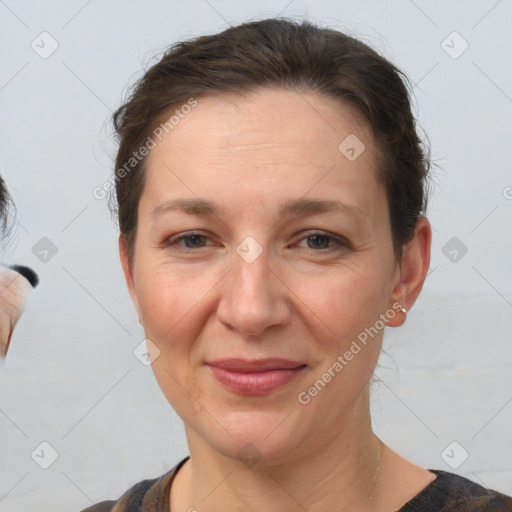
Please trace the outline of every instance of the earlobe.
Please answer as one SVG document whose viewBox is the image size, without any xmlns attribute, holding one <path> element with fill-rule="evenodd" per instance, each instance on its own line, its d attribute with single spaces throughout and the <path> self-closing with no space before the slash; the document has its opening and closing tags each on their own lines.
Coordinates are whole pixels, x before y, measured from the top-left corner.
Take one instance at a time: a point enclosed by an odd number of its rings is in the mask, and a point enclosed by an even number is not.
<svg viewBox="0 0 512 512">
<path fill-rule="evenodd" d="M 118 242 L 119 246 L 119 251 L 121 263 L 123 270 L 124 275 L 128 290 L 133 303 L 136 309 L 139 321 L 142 325 L 141 319 L 139 305 L 134 282 L 133 271 L 133 267 L 129 262 L 127 242 L 123 234 L 120 234 Z"/>
<path fill-rule="evenodd" d="M 432 234 L 430 223 L 425 217 L 419 217 L 413 238 L 404 248 L 401 266 L 398 272 L 398 278 L 390 299 L 391 301 L 390 308 L 394 303 L 398 303 L 406 310 L 397 313 L 394 317 L 389 319 L 387 323 L 388 326 L 395 327 L 402 325 L 405 321 L 407 313 L 411 308 L 415 302 L 423 286 L 428 270 L 430 263 L 431 242 Z"/>
</svg>

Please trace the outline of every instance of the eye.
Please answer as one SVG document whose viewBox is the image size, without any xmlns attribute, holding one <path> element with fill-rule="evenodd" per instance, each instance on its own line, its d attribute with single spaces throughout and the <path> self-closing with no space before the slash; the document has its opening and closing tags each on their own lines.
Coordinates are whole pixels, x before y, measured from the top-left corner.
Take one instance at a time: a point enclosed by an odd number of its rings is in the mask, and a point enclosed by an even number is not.
<svg viewBox="0 0 512 512">
<path fill-rule="evenodd" d="M 301 244 L 305 241 L 306 245 L 306 248 L 316 250 L 314 251 L 329 250 L 336 250 L 342 247 L 348 247 L 348 243 L 341 238 L 335 237 L 331 235 L 325 233 L 317 232 L 312 232 L 303 237 L 298 245 L 300 247 L 305 247 Z"/>
<path fill-rule="evenodd" d="M 340 248 L 349 247 L 349 243 L 341 237 L 337 237 L 323 232 L 310 232 L 300 240 L 296 246 L 302 248 L 310 249 L 316 252 L 339 250 Z M 203 234 L 194 232 L 190 232 L 172 237 L 165 241 L 164 245 L 179 251 L 187 252 L 213 245 L 211 239 L 207 236 Z"/>
<path fill-rule="evenodd" d="M 166 246 L 176 248 L 176 249 L 187 250 L 201 248 L 206 246 L 209 239 L 207 236 L 199 233 L 189 233 L 170 238 L 165 243 Z"/>
</svg>

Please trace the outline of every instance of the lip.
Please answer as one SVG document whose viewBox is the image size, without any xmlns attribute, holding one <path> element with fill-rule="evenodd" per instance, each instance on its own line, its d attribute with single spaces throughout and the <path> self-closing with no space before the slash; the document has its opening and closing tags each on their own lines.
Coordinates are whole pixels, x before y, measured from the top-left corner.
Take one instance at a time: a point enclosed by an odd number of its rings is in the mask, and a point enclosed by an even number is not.
<svg viewBox="0 0 512 512">
<path fill-rule="evenodd" d="M 211 363 L 207 363 L 216 379 L 225 387 L 231 391 L 240 395 L 261 396 L 267 395 L 285 386 L 298 377 L 307 366 L 306 364 L 300 362 L 283 359 L 273 358 L 275 359 L 255 360 L 231 359 L 219 360 Z"/>
<path fill-rule="evenodd" d="M 228 371 L 240 373 L 257 373 L 275 370 L 284 370 L 293 369 L 305 365 L 305 363 L 281 358 L 271 358 L 255 360 L 249 360 L 238 358 L 229 358 L 207 363 L 208 365 Z"/>
</svg>

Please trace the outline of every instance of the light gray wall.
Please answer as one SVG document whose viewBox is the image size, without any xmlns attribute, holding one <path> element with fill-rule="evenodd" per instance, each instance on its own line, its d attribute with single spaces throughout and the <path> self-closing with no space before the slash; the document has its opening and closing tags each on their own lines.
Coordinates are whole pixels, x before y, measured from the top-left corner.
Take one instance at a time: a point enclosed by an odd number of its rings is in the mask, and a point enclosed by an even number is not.
<svg viewBox="0 0 512 512">
<path fill-rule="evenodd" d="M 404 327 L 388 330 L 373 397 L 374 425 L 382 439 L 405 456 L 426 467 L 455 471 L 485 485 L 512 494 L 512 313 L 512 140 L 512 1 L 414 1 L 266 0 L 238 2 L 231 0 L 156 1 L 110 0 L 37 1 L 7 0 L 0 2 L 0 169 L 17 203 L 19 225 L 13 241 L 4 251 L 4 260 L 32 265 L 41 276 L 41 286 L 33 295 L 14 336 L 8 358 L 0 368 L 0 511 L 19 512 L 38 507 L 61 512 L 79 509 L 104 498 L 116 498 L 134 482 L 162 474 L 188 453 L 182 424 L 157 387 L 150 368 L 144 367 L 131 353 L 144 337 L 126 291 L 117 254 L 116 231 L 103 202 L 94 198 L 92 191 L 110 177 L 114 147 L 109 130 L 109 115 L 120 103 L 126 88 L 159 51 L 172 42 L 205 33 L 212 33 L 238 22 L 280 14 L 306 18 L 351 32 L 384 53 L 406 72 L 415 84 L 418 116 L 430 138 L 439 169 L 429 215 L 434 228 L 431 271 L 424 288 Z M 32 252 L 46 236 L 58 251 L 45 263 Z M 50 52 L 53 42 L 40 32 L 47 31 L 59 46 L 46 60 L 30 47 L 33 40 L 39 53 Z M 47 470 L 40 467 L 30 454 L 42 464 L 51 462 L 51 449 L 39 443 L 48 442 L 59 455 Z M 456 469 L 449 466 L 461 461 L 465 449 L 470 457 Z M 458 444 L 449 448 L 444 460 L 440 453 L 455 440 Z M 461 257 L 462 243 L 468 252 Z"/>
</svg>

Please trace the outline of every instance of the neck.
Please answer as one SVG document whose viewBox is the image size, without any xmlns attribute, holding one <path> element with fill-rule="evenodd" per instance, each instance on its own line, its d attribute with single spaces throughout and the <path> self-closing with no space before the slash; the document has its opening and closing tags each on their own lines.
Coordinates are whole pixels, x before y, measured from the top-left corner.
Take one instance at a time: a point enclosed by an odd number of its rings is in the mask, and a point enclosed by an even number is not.
<svg viewBox="0 0 512 512">
<path fill-rule="evenodd" d="M 383 445 L 372 431 L 369 413 L 368 396 L 365 392 L 359 406 L 355 408 L 344 425 L 335 432 L 327 433 L 333 426 L 326 426 L 325 436 L 316 436 L 316 446 L 302 448 L 292 459 L 277 462 L 264 457 L 252 467 L 246 467 L 238 460 L 221 454 L 194 431 L 187 429 L 187 435 L 191 457 L 178 473 L 171 489 L 179 488 L 179 491 L 171 492 L 171 510 L 199 510 L 203 512 L 218 510 L 268 512 L 295 512 L 299 510 L 318 512 L 327 510 L 361 512 L 378 510 L 378 500 L 375 493 L 380 469 Z"/>
</svg>

